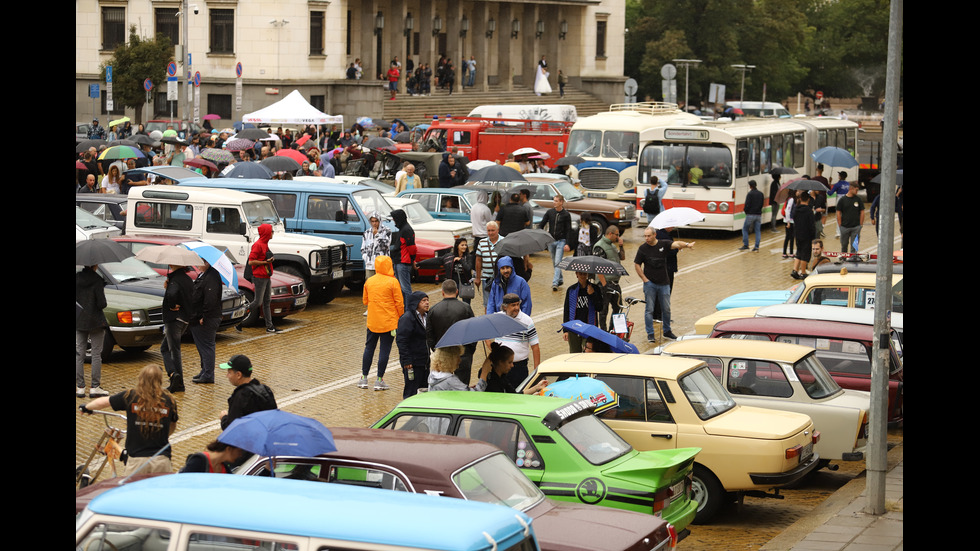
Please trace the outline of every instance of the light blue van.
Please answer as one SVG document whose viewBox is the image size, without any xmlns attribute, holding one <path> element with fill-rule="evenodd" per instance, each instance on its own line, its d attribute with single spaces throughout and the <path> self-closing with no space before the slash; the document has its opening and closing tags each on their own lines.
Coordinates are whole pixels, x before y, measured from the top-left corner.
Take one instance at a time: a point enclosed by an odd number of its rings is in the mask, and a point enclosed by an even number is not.
<svg viewBox="0 0 980 551">
<path fill-rule="evenodd" d="M 288 232 L 311 234 L 339 240 L 348 245 L 354 281 L 363 281 L 364 263 L 360 250 L 364 232 L 369 228 L 369 216 L 376 211 L 383 217 L 390 218 L 391 208 L 380 192 L 368 186 L 352 185 L 339 182 L 308 182 L 293 180 L 274 180 L 219 178 L 180 179 L 180 185 L 231 189 L 266 196 L 271 199 Z M 397 235 L 397 230 L 389 219 L 383 223 L 392 231 L 393 241 Z"/>
<path fill-rule="evenodd" d="M 209 551 L 257 551 L 261 549 L 286 549 L 298 551 L 316 551 L 325 549 L 407 551 L 429 550 L 452 551 L 540 551 L 528 515 L 501 505 L 376 489 L 286 479 L 191 473 L 155 477 L 122 486 L 96 497 L 76 519 L 76 548 L 91 551 L 138 549 Z"/>
</svg>

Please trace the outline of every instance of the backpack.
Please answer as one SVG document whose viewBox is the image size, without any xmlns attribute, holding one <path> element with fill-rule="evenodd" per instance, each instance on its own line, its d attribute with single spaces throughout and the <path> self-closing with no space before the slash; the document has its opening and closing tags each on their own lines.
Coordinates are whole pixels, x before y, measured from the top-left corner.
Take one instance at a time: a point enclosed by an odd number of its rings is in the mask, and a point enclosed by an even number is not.
<svg viewBox="0 0 980 551">
<path fill-rule="evenodd" d="M 660 204 L 656 193 L 653 189 L 646 191 L 645 199 L 643 205 L 643 211 L 649 216 L 654 216 L 660 213 Z"/>
</svg>

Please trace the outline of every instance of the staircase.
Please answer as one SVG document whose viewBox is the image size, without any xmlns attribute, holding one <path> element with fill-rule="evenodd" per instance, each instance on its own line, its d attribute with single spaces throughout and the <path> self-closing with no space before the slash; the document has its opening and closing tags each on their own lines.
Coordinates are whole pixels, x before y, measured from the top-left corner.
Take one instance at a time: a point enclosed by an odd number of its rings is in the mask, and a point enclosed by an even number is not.
<svg viewBox="0 0 980 551">
<path fill-rule="evenodd" d="M 397 100 L 384 100 L 384 119 L 389 122 L 397 118 L 405 122 L 409 127 L 431 121 L 434 114 L 443 118 L 448 114 L 458 117 L 465 116 L 478 106 L 492 104 L 569 104 L 575 106 L 579 118 L 607 111 L 609 104 L 585 92 L 566 86 L 564 98 L 560 97 L 556 85 L 552 94 L 536 96 L 532 89 L 525 86 L 514 85 L 512 91 L 506 91 L 500 86 L 490 86 L 487 92 L 456 86 L 452 95 L 446 90 L 433 87 L 430 96 L 414 97 L 405 93 L 405 85 L 403 80 Z"/>
</svg>

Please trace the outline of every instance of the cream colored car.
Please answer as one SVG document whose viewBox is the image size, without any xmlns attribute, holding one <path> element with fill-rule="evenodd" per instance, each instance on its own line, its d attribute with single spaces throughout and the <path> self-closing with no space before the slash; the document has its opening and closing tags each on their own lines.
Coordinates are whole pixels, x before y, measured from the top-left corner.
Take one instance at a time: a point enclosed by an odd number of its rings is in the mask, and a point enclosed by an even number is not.
<svg viewBox="0 0 980 551">
<path fill-rule="evenodd" d="M 566 354 L 544 361 L 527 381 L 533 385 L 543 377 L 552 382 L 578 374 L 592 376 L 605 382 L 619 394 L 619 405 L 599 415 L 603 421 L 638 450 L 655 450 L 698 447 L 703 449 L 695 459 L 693 489 L 699 503 L 696 523 L 710 522 L 723 505 L 743 495 L 773 497 L 779 493 L 773 490 L 798 480 L 817 467 L 820 458 L 812 449 L 819 437 L 809 417 L 802 414 L 739 405 L 718 381 L 704 361 L 686 358 L 672 358 L 644 355 L 592 354 Z"/>
<path fill-rule="evenodd" d="M 705 361 L 718 381 L 728 390 L 738 404 L 803 413 L 810 417 L 820 432 L 820 441 L 814 448 L 825 466 L 830 460 L 847 461 L 863 461 L 867 440 L 868 417 L 870 406 L 870 392 L 842 389 L 816 356 L 814 348 L 793 344 L 755 340 L 729 339 L 699 339 L 673 343 L 664 348 L 662 355 L 689 358 Z"/>
</svg>

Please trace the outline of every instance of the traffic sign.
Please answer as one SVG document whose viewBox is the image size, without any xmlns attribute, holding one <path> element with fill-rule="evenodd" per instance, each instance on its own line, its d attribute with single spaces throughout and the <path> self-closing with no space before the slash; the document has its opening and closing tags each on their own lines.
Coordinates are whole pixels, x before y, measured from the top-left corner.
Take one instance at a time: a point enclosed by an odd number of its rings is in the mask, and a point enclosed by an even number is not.
<svg viewBox="0 0 980 551">
<path fill-rule="evenodd" d="M 236 66 L 236 76 L 241 79 L 243 72 L 242 63 L 238 62 Z"/>
<path fill-rule="evenodd" d="M 168 63 L 167 68 L 167 72 L 168 76 L 173 77 L 176 75 L 177 71 L 177 67 L 175 62 L 172 61 Z"/>
<path fill-rule="evenodd" d="M 195 87 L 199 87 L 201 83 L 201 75 L 199 71 L 195 73 L 193 82 Z"/>
<path fill-rule="evenodd" d="M 148 92 L 152 90 L 153 86 L 153 85 L 152 81 L 148 78 L 143 81 L 143 84 L 144 90 Z"/>
<path fill-rule="evenodd" d="M 106 66 L 106 82 L 108 83 L 112 83 L 112 75 L 113 69 L 112 71 L 112 66 Z"/>
</svg>

